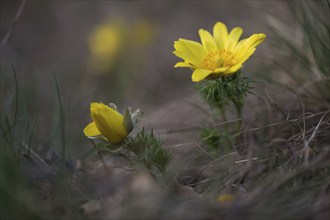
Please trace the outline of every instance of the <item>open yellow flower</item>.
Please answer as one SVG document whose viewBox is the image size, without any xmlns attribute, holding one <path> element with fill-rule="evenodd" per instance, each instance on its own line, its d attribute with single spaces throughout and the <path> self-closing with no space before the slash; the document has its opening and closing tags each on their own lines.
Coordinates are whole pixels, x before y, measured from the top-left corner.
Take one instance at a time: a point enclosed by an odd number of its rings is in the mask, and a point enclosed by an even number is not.
<svg viewBox="0 0 330 220">
<path fill-rule="evenodd" d="M 194 41 L 184 39 L 180 39 L 174 42 L 175 51 L 173 53 L 184 60 L 183 62 L 179 62 L 173 67 L 188 67 L 194 69 L 192 76 L 192 81 L 198 82 L 206 78 L 217 78 L 221 76 L 227 76 L 235 73 L 242 68 L 242 66 L 247 59 L 255 52 L 257 46 L 264 41 L 266 35 L 262 33 L 253 35 L 246 39 L 239 41 L 239 39 L 243 32 L 242 28 L 236 27 L 229 33 L 225 24 L 218 22 L 214 25 L 213 32 L 213 37 L 208 31 L 201 29 L 199 30 L 199 34 L 202 44 Z"/>
<path fill-rule="evenodd" d="M 88 137 L 92 137 L 103 136 L 110 142 L 116 144 L 122 141 L 128 136 L 128 132 L 126 127 L 124 123 L 124 116 L 118 112 L 114 109 L 102 103 L 94 103 L 96 102 L 90 104 L 90 114 L 93 122 L 86 126 L 84 130 L 84 134 Z"/>
</svg>

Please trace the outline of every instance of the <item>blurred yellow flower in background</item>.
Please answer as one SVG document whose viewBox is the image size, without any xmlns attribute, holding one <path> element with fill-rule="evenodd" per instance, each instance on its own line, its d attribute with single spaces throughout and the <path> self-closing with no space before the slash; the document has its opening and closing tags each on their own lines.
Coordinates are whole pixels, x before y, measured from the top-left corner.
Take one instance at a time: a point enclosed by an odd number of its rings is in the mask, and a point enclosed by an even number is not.
<svg viewBox="0 0 330 220">
<path fill-rule="evenodd" d="M 234 74 L 241 69 L 244 63 L 255 51 L 257 46 L 264 41 L 266 35 L 262 33 L 253 35 L 246 39 L 239 41 L 239 39 L 243 32 L 242 28 L 236 27 L 229 33 L 225 24 L 218 22 L 214 25 L 213 32 L 213 37 L 208 31 L 201 29 L 199 30 L 199 34 L 202 44 L 194 41 L 184 39 L 180 39 L 174 42 L 175 51 L 173 53 L 184 60 L 183 62 L 178 62 L 174 67 L 188 67 L 194 69 L 192 76 L 192 81 L 198 82 L 206 78 L 217 78 L 221 76 L 226 76 Z"/>
<path fill-rule="evenodd" d="M 106 74 L 110 72 L 118 65 L 132 65 L 131 59 L 139 57 L 146 48 L 153 40 L 156 36 L 156 24 L 146 19 L 140 19 L 131 24 L 119 18 L 108 21 L 106 21 L 98 25 L 90 32 L 88 40 L 88 45 L 90 53 L 89 66 L 90 71 L 95 74 Z"/>
<path fill-rule="evenodd" d="M 119 56 L 121 52 L 123 45 L 123 39 L 125 35 L 123 25 L 120 21 L 113 21 L 115 22 L 104 23 L 97 26 L 91 33 L 89 37 L 88 42 L 89 47 L 91 56 L 90 62 L 90 66 L 93 70 L 93 72 L 99 73 L 103 73 L 107 71 L 112 68 L 112 66 L 116 63 Z"/>
<path fill-rule="evenodd" d="M 91 53 L 94 56 L 101 56 L 99 57 L 108 56 L 112 56 L 118 52 L 120 47 L 121 41 L 121 34 L 119 28 L 109 25 L 101 25 L 96 28 L 91 37 L 89 40 L 90 47 Z"/>
<path fill-rule="evenodd" d="M 217 202 L 219 202 L 221 204 L 229 203 L 233 201 L 234 200 L 234 196 L 230 194 L 221 194 L 223 195 L 219 195 L 217 198 Z"/>
<path fill-rule="evenodd" d="M 84 130 L 84 134 L 88 137 L 94 137 L 103 136 L 110 142 L 116 144 L 121 142 L 127 137 L 129 132 L 127 130 L 124 123 L 124 116 L 118 112 L 114 109 L 102 103 L 94 103 L 96 102 L 90 104 L 90 115 L 93 121 L 93 122 L 86 126 Z"/>
<path fill-rule="evenodd" d="M 140 46 L 144 46 L 150 43 L 155 38 L 156 32 L 156 25 L 153 23 L 147 20 L 141 19 L 135 23 L 132 29 L 132 34 L 135 45 L 136 44 Z"/>
</svg>

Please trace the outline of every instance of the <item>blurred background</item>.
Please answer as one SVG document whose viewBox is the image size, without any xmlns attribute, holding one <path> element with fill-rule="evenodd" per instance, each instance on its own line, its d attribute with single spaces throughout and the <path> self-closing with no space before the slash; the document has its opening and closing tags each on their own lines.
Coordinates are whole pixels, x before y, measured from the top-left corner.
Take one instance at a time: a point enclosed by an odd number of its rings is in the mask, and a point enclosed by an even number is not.
<svg viewBox="0 0 330 220">
<path fill-rule="evenodd" d="M 19 84 L 29 90 L 29 107 L 35 116 L 37 133 L 41 132 L 40 138 L 47 136 L 50 116 L 54 108 L 53 102 L 56 97 L 54 75 L 56 75 L 61 93 L 65 114 L 70 122 L 68 130 L 73 130 L 76 137 L 84 138 L 81 131 L 89 120 L 89 105 L 91 101 L 114 102 L 122 109 L 127 106 L 143 109 L 147 122 L 149 116 L 168 105 L 189 100 L 195 92 L 190 69 L 173 69 L 174 64 L 180 60 L 172 54 L 174 41 L 180 38 L 184 38 L 199 41 L 198 29 L 202 28 L 211 31 L 215 22 L 222 21 L 231 29 L 237 26 L 244 28 L 243 39 L 254 33 L 267 33 L 269 42 L 272 37 L 268 33 L 265 21 L 267 12 L 287 7 L 287 2 L 229 1 L 162 1 L 158 2 L 144 1 L 131 2 L 109 1 L 45 1 L 26 1 L 16 23 L 13 25 L 22 2 L 18 1 L 1 1 L 1 37 L 4 38 L 8 30 L 12 30 L 6 43 L 1 50 L 1 72 L 8 81 L 8 87 L 13 87 L 13 66 L 16 71 Z M 253 59 L 246 64 L 246 74 L 250 74 L 254 63 L 266 62 L 272 56 L 267 52 L 267 44 L 263 44 L 257 51 Z M 181 110 L 179 105 L 174 111 L 168 112 L 168 117 L 179 119 Z"/>
</svg>

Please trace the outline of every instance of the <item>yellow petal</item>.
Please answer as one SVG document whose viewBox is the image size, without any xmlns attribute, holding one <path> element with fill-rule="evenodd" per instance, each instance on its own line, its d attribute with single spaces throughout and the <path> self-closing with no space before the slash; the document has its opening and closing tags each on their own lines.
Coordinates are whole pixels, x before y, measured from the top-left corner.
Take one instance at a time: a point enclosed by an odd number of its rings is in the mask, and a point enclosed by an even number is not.
<svg viewBox="0 0 330 220">
<path fill-rule="evenodd" d="M 220 22 L 217 22 L 214 27 L 213 30 L 213 35 L 219 50 L 224 49 L 225 45 L 226 40 L 227 42 L 228 35 L 228 31 L 226 25 Z"/>
<path fill-rule="evenodd" d="M 202 60 L 206 55 L 206 51 L 205 50 L 201 44 L 193 41 L 183 39 L 179 39 L 179 40 L 174 42 L 174 48 L 176 49 L 173 53 L 177 56 L 185 60 L 185 62 L 190 63 L 191 63 L 195 66 L 200 66 L 200 64 Z"/>
<path fill-rule="evenodd" d="M 239 61 L 237 62 L 242 63 L 243 63 L 255 52 L 256 48 L 250 48 L 244 55 L 244 57 L 243 55 Z"/>
<path fill-rule="evenodd" d="M 107 106 L 102 103 L 92 103 L 91 106 L 91 116 L 96 125 L 98 129 L 108 140 L 109 141 L 113 143 L 118 143 L 120 142 L 127 137 L 128 134 L 123 121 L 123 115 L 120 114 L 116 111 L 108 106 Z"/>
<path fill-rule="evenodd" d="M 222 68 L 218 68 L 213 71 L 215 73 L 223 73 L 227 71 L 228 69 L 228 67 L 220 67 Z"/>
<path fill-rule="evenodd" d="M 227 51 L 233 51 L 235 48 L 237 44 L 239 39 L 243 32 L 242 28 L 237 27 L 235 28 L 229 33 L 228 38 L 226 43 L 225 48 Z"/>
<path fill-rule="evenodd" d="M 193 72 L 192 77 L 192 81 L 194 82 L 198 82 L 204 79 L 212 73 L 212 71 L 211 70 L 203 69 L 197 69 Z"/>
<path fill-rule="evenodd" d="M 194 68 L 194 66 L 188 63 L 184 62 L 180 62 L 176 63 L 174 67 L 176 68 L 179 67 L 187 67 Z"/>
<path fill-rule="evenodd" d="M 237 72 L 238 70 L 242 68 L 242 66 L 251 55 L 255 52 L 256 48 L 251 48 L 246 52 L 245 52 L 243 56 L 241 56 L 237 63 L 228 69 L 225 73 L 225 74 L 229 74 Z"/>
<path fill-rule="evenodd" d="M 245 43 L 247 39 L 242 39 L 244 40 L 241 40 L 237 43 L 236 48 L 236 50 L 239 50 L 239 47 L 240 49 L 243 44 L 244 46 L 244 42 Z"/>
<path fill-rule="evenodd" d="M 96 136 L 101 135 L 101 134 L 97 127 L 95 126 L 97 125 L 93 122 L 92 122 L 86 126 L 83 131 L 85 135 L 85 136 L 89 137 L 93 137 Z"/>
<path fill-rule="evenodd" d="M 201 29 L 199 30 L 199 34 L 202 44 L 207 51 L 209 52 L 213 52 L 218 50 L 217 47 L 217 45 L 214 38 L 213 37 L 208 31 Z"/>
<path fill-rule="evenodd" d="M 251 42 L 250 47 L 256 47 L 265 40 L 266 36 L 265 34 L 261 33 L 260 34 L 256 34 L 252 35 L 254 38 L 255 39 Z"/>
<path fill-rule="evenodd" d="M 242 43 L 240 42 L 236 49 L 235 53 L 235 57 L 239 60 L 241 60 L 249 50 L 256 47 L 261 43 L 263 42 L 266 37 L 266 35 L 261 33 L 262 34 L 254 34 L 249 37 L 250 38 L 245 39 Z"/>
<path fill-rule="evenodd" d="M 201 61 L 206 55 L 207 57 L 207 52 L 201 44 L 197 42 L 189 40 L 183 39 L 179 39 L 194 55 L 198 61 Z"/>
<path fill-rule="evenodd" d="M 238 64 L 237 64 L 231 67 L 226 71 L 225 70 L 224 75 L 230 75 L 235 73 L 242 68 L 242 64 L 240 63 Z"/>
<path fill-rule="evenodd" d="M 199 62 L 198 60 L 192 51 L 183 44 L 182 41 L 175 41 L 174 43 L 174 47 L 176 50 L 172 52 L 175 54 L 175 55 L 183 59 L 184 59 L 185 62 L 191 63 L 195 63 L 195 64 Z"/>
</svg>

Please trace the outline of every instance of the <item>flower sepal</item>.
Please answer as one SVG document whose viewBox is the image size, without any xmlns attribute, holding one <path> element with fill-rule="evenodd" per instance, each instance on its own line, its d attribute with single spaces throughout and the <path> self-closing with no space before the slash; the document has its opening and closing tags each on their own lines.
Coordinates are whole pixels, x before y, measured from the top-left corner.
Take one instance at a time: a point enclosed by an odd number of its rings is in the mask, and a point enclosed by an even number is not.
<svg viewBox="0 0 330 220">
<path fill-rule="evenodd" d="M 235 74 L 227 76 L 223 76 L 216 78 L 218 79 L 205 80 L 199 83 L 196 87 L 199 92 L 202 96 L 210 105 L 215 107 L 219 109 L 223 109 L 233 103 L 239 112 L 243 107 L 243 97 L 249 93 L 252 88 L 250 85 L 251 80 L 247 77 L 241 77 L 241 71 L 237 71 Z"/>
<path fill-rule="evenodd" d="M 119 152 L 123 147 L 126 144 L 127 140 L 128 139 L 125 139 L 119 143 L 112 143 L 108 141 L 103 137 L 100 137 L 96 139 L 89 138 L 92 140 L 93 144 L 95 147 L 97 151 L 104 151 L 114 153 Z"/>
<path fill-rule="evenodd" d="M 124 109 L 124 115 L 123 113 L 124 119 L 124 124 L 126 128 L 128 133 L 130 133 L 137 125 L 142 119 L 143 117 L 143 112 L 139 109 L 138 109 L 132 113 L 132 111 L 130 107 Z"/>
</svg>

